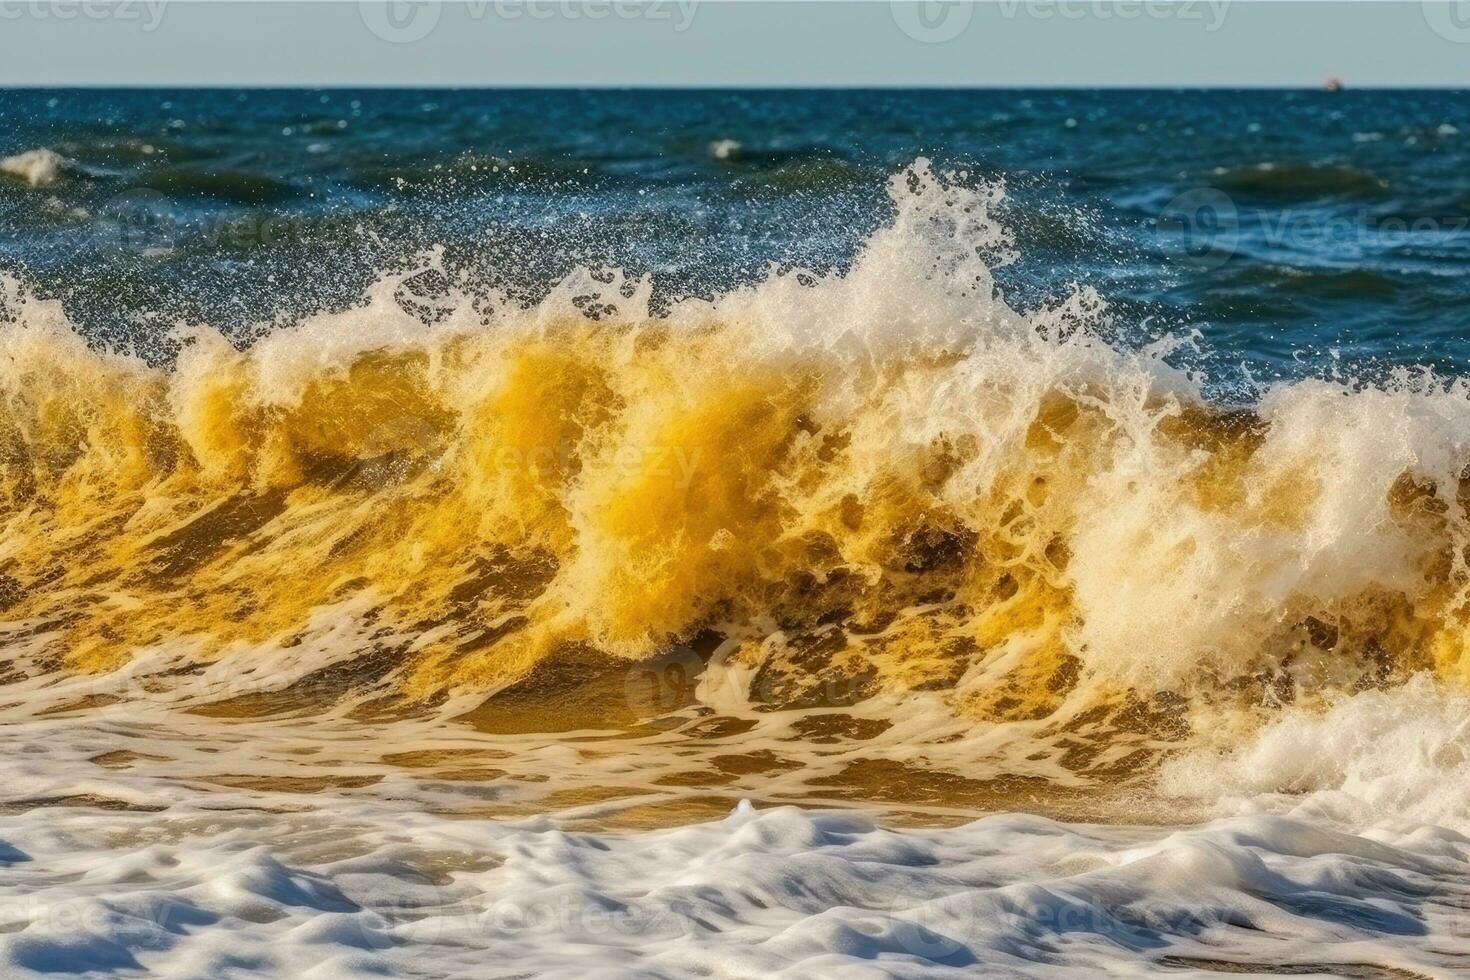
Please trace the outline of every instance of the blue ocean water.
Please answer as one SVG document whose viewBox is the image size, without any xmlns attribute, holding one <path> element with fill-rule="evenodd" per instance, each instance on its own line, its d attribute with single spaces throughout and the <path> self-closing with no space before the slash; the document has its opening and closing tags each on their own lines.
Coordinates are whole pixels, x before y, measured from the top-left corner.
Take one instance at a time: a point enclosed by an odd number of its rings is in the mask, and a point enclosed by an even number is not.
<svg viewBox="0 0 1470 980">
<path fill-rule="evenodd" d="M 1198 330 L 1216 383 L 1328 373 L 1375 375 L 1396 364 L 1459 372 L 1469 365 L 1470 101 L 1462 92 L 1152 91 L 37 91 L 0 94 L 0 157 L 49 149 L 47 174 L 34 175 L 23 158 L 0 174 L 0 263 L 66 301 L 70 314 L 100 339 L 166 358 L 160 323 L 206 321 L 243 336 L 262 322 L 353 302 L 378 272 L 436 245 L 465 274 L 533 294 L 577 264 L 607 264 L 653 275 L 661 296 L 710 293 L 761 277 L 770 264 L 839 267 L 887 213 L 886 178 L 919 155 L 979 179 L 1004 179 L 1018 258 L 997 276 L 1009 300 L 1028 307 L 1083 283 L 1106 298 L 1122 343 Z"/>
</svg>

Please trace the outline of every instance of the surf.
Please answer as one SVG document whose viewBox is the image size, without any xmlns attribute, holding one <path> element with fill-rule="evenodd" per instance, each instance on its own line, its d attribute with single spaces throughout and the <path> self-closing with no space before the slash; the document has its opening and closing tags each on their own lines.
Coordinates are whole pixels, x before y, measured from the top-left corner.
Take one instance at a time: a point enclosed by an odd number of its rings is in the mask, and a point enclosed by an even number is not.
<svg viewBox="0 0 1470 980">
<path fill-rule="evenodd" d="M 203 323 L 178 326 L 173 361 L 162 365 L 87 342 L 59 303 L 5 279 L 0 434 L 0 612 L 13 636 L 8 669 L 30 677 L 147 677 L 150 689 L 190 683 L 190 703 L 239 704 L 268 687 L 277 709 L 408 712 L 476 702 L 483 721 L 508 690 L 533 699 L 539 677 L 624 677 L 630 664 L 684 664 L 690 700 L 715 697 L 767 711 L 924 699 L 965 724 L 1029 724 L 1038 740 L 1087 730 L 1086 742 L 1152 745 L 1121 768 L 1109 752 L 1053 753 L 1084 769 L 1142 770 L 1215 730 L 1255 731 L 1289 708 L 1315 709 L 1424 676 L 1450 691 L 1465 685 L 1470 394 L 1463 380 L 1401 370 L 1381 383 L 1312 379 L 1266 386 L 1247 404 L 1211 403 L 1177 339 L 1135 348 L 1106 340 L 1110 310 L 1094 291 L 1079 287 L 1034 310 L 1014 309 L 999 292 L 992 270 L 1015 256 L 1001 187 L 917 161 L 889 180 L 890 215 L 845 269 L 773 269 L 755 285 L 656 305 L 651 282 L 608 269 L 579 269 L 530 303 L 448 276 L 437 253 L 378 281 L 358 305 L 275 327 L 240 345 Z M 660 704 L 588 695 L 585 725 L 631 724 Z M 433 294 L 418 288 L 430 272 L 452 285 Z"/>
</svg>

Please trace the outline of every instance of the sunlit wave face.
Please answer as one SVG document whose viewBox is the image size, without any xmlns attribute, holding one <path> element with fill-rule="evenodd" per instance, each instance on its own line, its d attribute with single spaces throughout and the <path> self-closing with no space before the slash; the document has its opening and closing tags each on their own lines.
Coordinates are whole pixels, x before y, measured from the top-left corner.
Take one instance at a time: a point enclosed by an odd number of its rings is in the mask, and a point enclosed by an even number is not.
<svg viewBox="0 0 1470 980">
<path fill-rule="evenodd" d="M 7 281 L 0 486 L 7 530 L 4 612 L 26 639 L 14 667 L 28 675 L 79 671 L 109 700 L 147 695 L 191 710 L 355 714 L 466 710 L 490 728 L 630 728 L 654 714 L 717 701 L 762 710 L 867 706 L 877 716 L 918 697 L 948 738 L 954 725 L 1008 724 L 1048 775 L 1112 779 L 1150 771 L 1159 754 L 1285 706 L 1399 684 L 1422 669 L 1452 684 L 1463 680 L 1466 521 L 1460 479 L 1470 448 L 1470 407 L 1461 383 L 1405 376 L 1379 387 L 1310 381 L 1273 388 L 1248 409 L 1211 406 L 1192 377 L 1168 366 L 1171 342 L 1129 353 L 1099 339 L 1105 304 L 1088 290 L 1025 313 L 999 299 L 990 270 L 1012 253 L 998 216 L 1002 190 L 916 162 L 890 180 L 891 214 L 844 272 L 773 271 L 762 283 L 650 313 L 650 282 L 582 269 L 533 305 L 449 291 L 427 316 L 406 274 L 382 278 L 358 307 L 275 330 L 243 350 L 203 326 L 180 332 L 177 362 L 164 368 L 87 347 L 60 308 Z M 686 678 L 676 698 L 629 699 L 618 678 L 644 663 L 676 664 Z M 557 718 L 508 710 L 505 691 L 571 690 L 582 691 Z"/>
</svg>

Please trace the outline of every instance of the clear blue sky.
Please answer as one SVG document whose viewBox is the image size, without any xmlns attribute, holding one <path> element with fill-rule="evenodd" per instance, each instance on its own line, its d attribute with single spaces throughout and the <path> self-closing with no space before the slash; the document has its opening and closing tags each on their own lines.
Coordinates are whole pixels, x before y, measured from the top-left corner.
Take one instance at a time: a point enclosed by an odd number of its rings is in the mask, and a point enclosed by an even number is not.
<svg viewBox="0 0 1470 980">
<path fill-rule="evenodd" d="M 1133 1 L 988 2 L 976 5 L 836 0 L 779 3 L 762 0 L 555 0 L 528 5 L 501 0 L 436 4 L 281 0 L 70 0 L 0 0 L 0 85 L 439 85 L 770 86 L 873 85 L 1005 86 L 1178 85 L 1315 86 L 1334 74 L 1354 86 L 1470 86 L 1470 0 L 1191 0 L 1165 5 Z"/>
</svg>

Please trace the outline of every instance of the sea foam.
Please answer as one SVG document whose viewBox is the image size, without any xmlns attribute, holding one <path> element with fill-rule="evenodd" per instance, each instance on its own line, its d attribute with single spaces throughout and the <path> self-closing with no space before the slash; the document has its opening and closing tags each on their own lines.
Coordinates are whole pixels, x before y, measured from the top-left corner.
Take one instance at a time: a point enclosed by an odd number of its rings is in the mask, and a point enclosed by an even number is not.
<svg viewBox="0 0 1470 980">
<path fill-rule="evenodd" d="M 67 159 L 49 148 L 39 148 L 0 158 L 0 172 L 19 179 L 33 187 L 46 187 L 56 182 L 71 163 Z"/>
</svg>

